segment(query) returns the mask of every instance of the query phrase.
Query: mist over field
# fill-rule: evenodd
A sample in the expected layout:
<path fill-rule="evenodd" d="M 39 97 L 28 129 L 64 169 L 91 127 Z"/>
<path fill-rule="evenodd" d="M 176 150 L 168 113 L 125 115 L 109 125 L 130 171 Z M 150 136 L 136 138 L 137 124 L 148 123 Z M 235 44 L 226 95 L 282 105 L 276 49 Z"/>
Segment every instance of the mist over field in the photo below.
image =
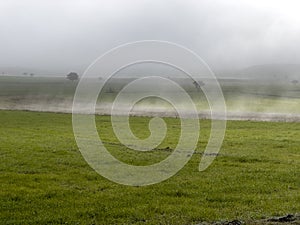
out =
<path fill-rule="evenodd" d="M 0 67 L 37 69 L 59 74 L 64 74 L 72 70 L 82 73 L 93 60 L 112 48 L 125 43 L 140 40 L 164 40 L 181 44 L 194 51 L 207 62 L 213 71 L 235 71 L 255 65 L 276 64 L 300 64 L 299 60 L 300 48 L 299 40 L 300 30 L 300 21 L 298 13 L 299 2 L 291 0 L 284 1 L 280 0 L 274 1 L 269 0 L 257 1 L 246 0 L 242 1 L 234 0 L 224 1 L 220 0 L 208 1 L 182 1 L 178 0 L 170 1 L 131 0 L 127 1 L 115 0 L 109 2 L 76 0 L 52 1 L 23 0 L 0 1 L 0 23 L 1 29 L 0 50 L 5 53 L 0 55 Z"/>
<path fill-rule="evenodd" d="M 300 225 L 300 12 L 300 0 L 0 0 L 0 224 L 29 225 L 54 224 L 108 224 L 241 225 L 245 224 L 270 225 Z"/>
<path fill-rule="evenodd" d="M 65 76 L 71 72 L 76 72 L 82 77 L 85 71 L 94 60 L 112 48 L 125 43 L 141 40 L 162 40 L 176 43 L 185 46 L 197 54 L 204 60 L 220 82 L 225 98 L 228 112 L 233 114 L 232 119 L 241 114 L 262 113 L 278 114 L 281 119 L 289 115 L 293 117 L 299 114 L 300 78 L 300 19 L 297 10 L 300 6 L 297 1 L 272 1 L 268 0 L 258 1 L 217 0 L 213 1 L 148 1 L 122 0 L 106 1 L 85 1 L 81 0 L 49 1 L 26 0 L 22 1 L 14 0 L 10 1 L 0 1 L 0 49 L 4 54 L 0 54 L 0 109 L 24 109 L 42 111 L 56 111 L 71 112 L 72 100 L 78 81 L 68 81 Z M 107 114 L 114 98 L 124 85 L 135 79 L 146 76 L 163 76 L 176 82 L 186 88 L 196 103 L 199 113 L 205 115 L 209 109 L 202 92 L 187 75 L 174 69 L 152 64 L 141 64 L 119 71 L 106 85 L 103 96 L 97 107 L 97 112 Z M 158 99 L 146 99 L 134 108 L 137 114 L 163 112 L 168 116 L 172 107 Z M 197 82 L 207 87 L 210 81 L 205 77 Z M 99 81 L 101 84 L 101 71 L 99 71 Z M 263 115 L 256 114 L 256 118 Z"/>

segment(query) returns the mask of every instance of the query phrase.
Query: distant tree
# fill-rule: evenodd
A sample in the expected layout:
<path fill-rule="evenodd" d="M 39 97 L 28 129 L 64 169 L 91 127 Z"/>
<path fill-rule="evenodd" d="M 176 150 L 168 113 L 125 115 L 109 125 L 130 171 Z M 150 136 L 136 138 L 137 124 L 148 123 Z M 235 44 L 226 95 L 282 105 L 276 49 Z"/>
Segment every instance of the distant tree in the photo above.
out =
<path fill-rule="evenodd" d="M 30 73 L 30 76 L 33 77 L 34 75 L 34 73 Z"/>
<path fill-rule="evenodd" d="M 193 83 L 196 89 L 199 90 L 200 90 L 203 85 L 204 87 L 205 83 L 202 81 L 194 81 Z"/>
<path fill-rule="evenodd" d="M 79 75 L 77 73 L 73 72 L 72 72 L 67 75 L 67 79 L 71 80 L 72 81 L 78 80 L 79 79 Z"/>
<path fill-rule="evenodd" d="M 299 83 L 299 81 L 297 80 L 292 80 L 291 83 L 295 85 Z"/>
<path fill-rule="evenodd" d="M 26 72 L 24 72 L 23 75 L 25 75 L 25 76 L 29 74 Z"/>

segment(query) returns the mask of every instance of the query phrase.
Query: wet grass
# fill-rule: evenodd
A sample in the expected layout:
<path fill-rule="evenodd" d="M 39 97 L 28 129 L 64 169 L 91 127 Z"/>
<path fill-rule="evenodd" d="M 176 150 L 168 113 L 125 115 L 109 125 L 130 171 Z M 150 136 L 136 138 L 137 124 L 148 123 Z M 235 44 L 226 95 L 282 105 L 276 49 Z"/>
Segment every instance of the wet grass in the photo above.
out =
<path fill-rule="evenodd" d="M 71 114 L 62 114 L 16 111 L 0 111 L 0 154 L 1 158 L 0 169 L 0 224 L 192 224 L 201 221 L 230 220 L 237 218 L 242 220 L 257 219 L 290 213 L 300 212 L 300 123 L 229 122 L 226 137 L 220 154 L 211 166 L 204 172 L 198 172 L 198 164 L 209 134 L 210 121 L 201 121 L 201 135 L 197 151 L 189 162 L 178 174 L 166 181 L 155 185 L 143 187 L 133 187 L 116 184 L 100 176 L 87 165 L 77 148 L 72 131 Z M 174 147 L 180 130 L 179 121 L 175 119 L 166 119 L 169 129 L 167 139 L 152 153 L 138 154 L 121 146 L 112 133 L 109 117 L 98 116 L 96 120 L 100 134 L 110 151 L 117 157 L 125 162 L 143 165 L 152 162 L 158 161 L 168 156 Z M 150 133 L 147 129 L 149 118 L 136 118 L 130 118 L 133 131 L 137 136 L 145 137 Z"/>

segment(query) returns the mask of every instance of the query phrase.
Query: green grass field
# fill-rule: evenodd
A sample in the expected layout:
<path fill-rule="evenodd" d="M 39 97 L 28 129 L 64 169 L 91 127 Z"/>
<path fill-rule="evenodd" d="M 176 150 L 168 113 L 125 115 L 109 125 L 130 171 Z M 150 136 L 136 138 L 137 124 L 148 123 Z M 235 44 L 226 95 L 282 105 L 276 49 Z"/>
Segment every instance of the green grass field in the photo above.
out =
<path fill-rule="evenodd" d="M 116 184 L 100 176 L 87 165 L 80 153 L 74 139 L 70 114 L 63 114 L 17 111 L 0 111 L 0 153 L 1 157 L 0 172 L 0 224 L 167 224 L 192 224 L 202 221 L 210 221 L 240 219 L 246 221 L 291 213 L 300 212 L 300 123 L 242 122 L 235 121 L 229 122 L 225 139 L 220 154 L 211 166 L 205 172 L 198 172 L 198 164 L 209 134 L 210 122 L 205 120 L 201 122 L 201 137 L 198 144 L 198 148 L 191 161 L 175 176 L 161 183 L 144 187 L 133 187 Z M 100 134 L 108 149 L 118 158 L 125 162 L 140 165 L 150 164 L 166 157 L 175 145 L 180 129 L 179 120 L 166 118 L 169 130 L 166 139 L 156 151 L 145 153 L 137 153 L 120 146 L 113 134 L 109 116 L 98 116 L 96 120 Z M 131 122 L 132 129 L 137 136 L 142 137 L 149 135 L 147 128 L 149 118 L 141 117 L 132 117 Z"/>

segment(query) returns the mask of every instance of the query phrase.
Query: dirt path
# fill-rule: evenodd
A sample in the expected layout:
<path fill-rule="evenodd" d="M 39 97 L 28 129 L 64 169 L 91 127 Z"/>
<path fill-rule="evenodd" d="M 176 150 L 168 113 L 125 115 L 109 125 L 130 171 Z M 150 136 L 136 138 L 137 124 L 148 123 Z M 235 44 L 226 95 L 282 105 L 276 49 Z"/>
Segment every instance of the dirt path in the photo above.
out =
<path fill-rule="evenodd" d="M 283 216 L 270 218 L 268 219 L 256 220 L 242 221 L 238 220 L 228 221 L 217 221 L 212 223 L 204 222 L 199 223 L 196 225 L 300 225 L 300 215 L 299 213 L 297 214 L 290 214 Z"/>

